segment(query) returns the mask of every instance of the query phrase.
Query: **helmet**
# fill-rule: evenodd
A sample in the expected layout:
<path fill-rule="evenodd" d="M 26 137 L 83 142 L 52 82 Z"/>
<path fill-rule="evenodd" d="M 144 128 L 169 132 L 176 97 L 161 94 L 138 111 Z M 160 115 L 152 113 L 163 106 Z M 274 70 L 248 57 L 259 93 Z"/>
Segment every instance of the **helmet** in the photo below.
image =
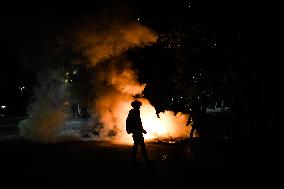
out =
<path fill-rule="evenodd" d="M 133 108 L 139 108 L 142 104 L 140 101 L 136 100 L 132 102 L 131 105 Z"/>

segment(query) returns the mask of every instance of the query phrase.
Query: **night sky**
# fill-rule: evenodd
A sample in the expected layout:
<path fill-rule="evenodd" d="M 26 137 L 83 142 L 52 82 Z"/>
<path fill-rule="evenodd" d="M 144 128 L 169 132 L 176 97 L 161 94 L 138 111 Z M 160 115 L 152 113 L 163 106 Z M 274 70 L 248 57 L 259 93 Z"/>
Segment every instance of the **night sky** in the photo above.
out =
<path fill-rule="evenodd" d="M 277 18 L 276 13 L 268 15 L 269 7 L 264 10 L 264 6 L 260 4 L 249 3 L 245 1 L 233 1 L 227 2 L 199 0 L 163 1 L 138 0 L 133 1 L 108 1 L 53 2 L 23 3 L 7 3 L 1 5 L 1 33 L 0 37 L 1 45 L 1 80 L 1 104 L 10 104 L 14 106 L 22 105 L 22 113 L 33 93 L 33 88 L 36 82 L 36 74 L 41 68 L 41 61 L 48 55 L 47 51 L 53 46 L 52 41 L 67 28 L 74 27 L 82 21 L 107 15 L 108 19 L 117 14 L 127 20 L 138 22 L 149 27 L 159 34 L 158 42 L 153 46 L 142 49 L 136 49 L 129 51 L 128 55 L 134 62 L 139 71 L 139 81 L 147 83 L 145 94 L 156 104 L 166 108 L 165 101 L 170 98 L 177 96 L 187 96 L 187 88 L 194 89 L 197 96 L 208 93 L 230 99 L 234 104 L 251 102 L 254 109 L 263 105 L 272 106 L 267 101 L 272 95 L 267 93 L 265 89 L 268 83 L 271 91 L 278 89 L 274 86 L 275 80 L 280 78 L 273 72 L 279 70 L 268 65 L 277 65 L 273 62 L 267 63 L 267 59 L 274 59 L 273 55 L 268 57 L 268 53 L 273 52 L 274 43 L 269 41 L 267 35 L 273 40 L 277 38 L 272 28 Z M 20 86 L 26 86 L 25 95 L 20 93 Z M 270 77 L 264 78 L 263 73 Z"/>

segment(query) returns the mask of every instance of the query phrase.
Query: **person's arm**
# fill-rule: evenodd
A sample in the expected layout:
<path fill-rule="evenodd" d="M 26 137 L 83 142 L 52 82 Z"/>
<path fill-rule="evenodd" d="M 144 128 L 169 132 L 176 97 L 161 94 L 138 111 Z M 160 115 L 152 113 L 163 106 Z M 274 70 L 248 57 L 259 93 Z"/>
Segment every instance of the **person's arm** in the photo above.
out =
<path fill-rule="evenodd" d="M 140 115 L 139 114 L 139 118 L 140 122 L 139 120 L 140 124 L 140 128 L 142 133 L 146 134 L 147 132 L 143 127 Z"/>

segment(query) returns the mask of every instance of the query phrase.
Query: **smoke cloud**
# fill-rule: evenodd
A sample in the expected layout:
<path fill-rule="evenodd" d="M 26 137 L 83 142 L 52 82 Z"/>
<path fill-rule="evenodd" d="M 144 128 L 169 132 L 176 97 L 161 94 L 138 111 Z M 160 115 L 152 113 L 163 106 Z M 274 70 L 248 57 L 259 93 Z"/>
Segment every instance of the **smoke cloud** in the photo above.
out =
<path fill-rule="evenodd" d="M 30 105 L 28 111 L 29 118 L 20 122 L 19 127 L 21 135 L 31 140 L 43 142 L 43 143 L 56 142 L 60 140 L 60 138 L 58 135 L 58 129 L 64 126 L 65 122 L 68 117 L 68 106 L 69 105 L 65 104 L 68 96 L 68 91 L 63 79 L 60 77 L 60 73 L 56 71 L 51 72 L 45 72 L 39 75 L 39 84 L 35 91 L 35 96 L 32 103 Z"/>
<path fill-rule="evenodd" d="M 128 50 L 135 47 L 143 48 L 156 42 L 157 38 L 156 34 L 145 26 L 134 23 L 122 24 L 120 25 L 116 23 L 107 28 L 98 31 L 87 29 L 89 30 L 84 29 L 78 32 L 77 31 L 76 44 L 74 50 L 83 52 L 89 59 L 89 67 L 95 69 L 93 90 L 95 98 L 91 106 L 94 112 L 98 114 L 102 127 L 99 128 L 99 137 L 101 140 L 124 141 L 129 140 L 130 136 L 125 133 L 125 122 L 128 112 L 131 108 L 130 104 L 136 94 L 142 94 L 146 84 L 139 84 L 137 76 L 137 72 L 134 68 L 133 63 L 124 55 Z"/>
<path fill-rule="evenodd" d="M 125 53 L 130 49 L 136 47 L 142 48 L 157 42 L 157 34 L 149 29 L 145 26 L 135 23 L 120 25 L 115 24 L 103 31 L 97 32 L 93 30 L 83 30 L 78 33 L 77 42 L 74 49 L 82 52 L 83 48 L 84 55 L 88 57 L 90 62 L 88 66 L 96 70 L 94 74 L 94 94 L 95 98 L 91 106 L 98 115 L 102 126 L 98 128 L 99 140 L 109 140 L 120 143 L 127 143 L 132 142 L 131 135 L 127 134 L 125 128 L 125 123 L 129 110 L 132 108 L 130 104 L 134 100 L 133 96 L 142 94 L 146 84 L 140 84 L 138 81 L 137 73 L 132 62 L 126 58 Z M 160 114 L 158 119 L 155 109 L 148 100 L 144 98 L 139 98 L 142 103 L 141 112 L 141 117 L 144 128 L 149 132 L 145 136 L 146 140 L 156 138 L 183 138 L 187 136 L 191 128 L 185 126 L 189 115 L 180 113 L 176 114 L 170 110 Z"/>
<path fill-rule="evenodd" d="M 96 135 L 93 139 L 104 140 L 109 140 L 119 143 L 127 143 L 132 142 L 131 135 L 127 134 L 125 128 L 125 121 L 131 106 L 134 96 L 139 96 L 142 103 L 141 114 L 143 125 L 148 132 L 145 136 L 146 140 L 156 138 L 171 138 L 186 137 L 191 127 L 185 127 L 188 115 L 180 113 L 176 114 L 171 111 L 160 112 L 158 119 L 155 109 L 148 100 L 142 97 L 146 84 L 142 84 L 138 82 L 138 71 L 132 61 L 127 58 L 126 54 L 129 49 L 136 48 L 143 48 L 156 42 L 158 37 L 156 33 L 147 27 L 137 23 L 127 22 L 108 22 L 108 24 L 102 24 L 94 23 L 83 25 L 72 30 L 71 34 L 61 38 L 58 42 L 62 47 L 67 47 L 71 48 L 73 52 L 82 55 L 83 59 L 87 59 L 87 66 L 92 74 L 91 80 L 92 86 L 91 94 L 85 94 L 92 97 L 88 104 L 92 114 L 92 120 L 88 123 L 86 128 L 90 128 L 95 131 Z M 34 100 L 29 109 L 29 119 L 20 122 L 19 127 L 22 135 L 32 140 L 44 142 L 55 142 L 72 139 L 79 140 L 83 139 L 78 133 L 66 132 L 61 132 L 68 122 L 70 105 L 68 103 L 71 95 L 61 75 L 65 73 L 58 71 L 43 73 L 39 80 L 39 86 L 36 91 Z M 75 60 L 70 60 L 70 65 L 85 62 L 77 59 Z"/>
<path fill-rule="evenodd" d="M 77 32 L 76 31 L 74 50 L 83 52 L 85 56 L 89 57 L 92 67 L 101 62 L 103 62 L 122 55 L 129 49 L 136 47 L 144 47 L 151 44 L 155 43 L 157 40 L 157 35 L 151 30 L 145 26 L 135 23 L 122 24 L 122 23 L 115 22 L 110 24 L 108 28 L 100 28 L 93 26 L 81 30 Z"/>

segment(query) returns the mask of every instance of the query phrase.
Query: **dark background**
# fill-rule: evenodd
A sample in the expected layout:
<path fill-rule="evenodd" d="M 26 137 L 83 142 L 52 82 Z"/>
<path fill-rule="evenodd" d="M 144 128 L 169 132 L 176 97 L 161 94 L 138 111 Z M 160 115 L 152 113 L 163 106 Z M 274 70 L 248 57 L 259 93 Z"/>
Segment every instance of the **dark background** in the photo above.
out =
<path fill-rule="evenodd" d="M 150 47 L 130 50 L 128 54 L 139 71 L 139 81 L 146 82 L 145 96 L 154 104 L 158 111 L 169 109 L 176 111 L 187 111 L 187 105 L 198 102 L 205 106 L 209 100 L 225 100 L 232 109 L 237 119 L 231 126 L 238 129 L 230 131 L 238 137 L 229 140 L 222 138 L 221 143 L 211 141 L 206 145 L 192 145 L 190 154 L 184 155 L 184 144 L 148 144 L 154 163 L 150 175 L 161 176 L 168 175 L 169 179 L 158 182 L 168 185 L 176 177 L 175 187 L 184 180 L 188 184 L 201 183 L 196 180 L 202 178 L 202 183 L 215 176 L 218 186 L 228 180 L 233 179 L 227 186 L 237 183 L 245 184 L 250 180 L 253 185 L 266 183 L 274 184 L 283 166 L 281 152 L 282 146 L 283 104 L 281 46 L 281 6 L 268 2 L 228 1 L 207 0 L 177 1 L 148 0 L 118 1 L 103 0 L 103 1 L 60 1 L 21 2 L 17 1 L 1 2 L 0 11 L 0 106 L 4 105 L 8 107 L 5 116 L 10 117 L 27 115 L 27 107 L 34 93 L 34 88 L 37 84 L 37 75 L 42 68 L 46 58 L 53 60 L 47 52 L 53 45 L 54 40 L 66 27 L 86 18 L 114 11 L 125 15 L 128 19 L 140 22 L 160 33 L 158 43 Z M 1 143 L 2 181 L 12 179 L 9 185 L 19 183 L 33 183 L 33 178 L 42 179 L 45 186 L 54 183 L 70 184 L 79 181 L 80 186 L 85 183 L 95 185 L 100 181 L 99 176 L 109 179 L 109 175 L 122 176 L 128 174 L 127 160 L 131 147 L 92 142 L 45 144 L 21 140 L 3 140 Z M 8 130 L 17 133 L 18 118 L 11 129 L 9 124 L 1 125 L 1 135 L 6 135 Z M 220 125 L 220 120 L 209 123 L 216 128 Z M 26 182 L 15 182 L 15 178 L 27 178 Z M 115 184 L 127 181 L 126 175 Z M 168 161 L 161 159 L 164 154 L 168 154 Z M 22 93 L 18 87 L 26 86 Z M 213 135 L 220 131 L 211 129 Z M 92 169 L 91 174 L 85 174 Z M 77 81 L 84 80 L 84 76 Z M 246 130 L 242 134 L 241 128 Z M 183 175 L 187 179 L 180 179 Z"/>
<path fill-rule="evenodd" d="M 280 17 L 274 5 L 243 1 L 232 1 L 228 2 L 199 0 L 169 1 L 151 1 L 147 0 L 125 1 L 107 1 L 53 2 L 49 1 L 41 2 L 10 2 L 1 4 L 0 19 L 1 26 L 0 41 L 1 65 L 0 78 L 1 92 L 0 103 L 9 107 L 9 116 L 26 114 L 27 105 L 33 93 L 33 89 L 36 83 L 36 75 L 41 66 L 42 58 L 46 56 L 46 41 L 54 38 L 69 25 L 87 17 L 106 14 L 114 10 L 122 15 L 123 11 L 130 20 L 136 20 L 158 32 L 160 36 L 157 44 L 147 48 L 129 51 L 129 57 L 133 59 L 139 71 L 139 81 L 148 83 L 144 93 L 153 103 L 159 111 L 169 108 L 179 111 L 185 111 L 185 104 L 197 101 L 196 97 L 219 99 L 226 100 L 238 112 L 257 124 L 267 124 L 281 120 L 281 116 L 283 101 L 283 94 L 281 84 L 282 72 L 279 66 L 278 58 L 280 57 L 278 48 L 279 38 L 278 21 Z M 185 100 L 179 103 L 170 104 L 169 99 L 182 96 Z M 26 86 L 24 91 L 19 90 L 20 86 Z M 262 130 L 268 129 L 264 125 Z M 257 118 L 262 116 L 262 120 Z"/>

